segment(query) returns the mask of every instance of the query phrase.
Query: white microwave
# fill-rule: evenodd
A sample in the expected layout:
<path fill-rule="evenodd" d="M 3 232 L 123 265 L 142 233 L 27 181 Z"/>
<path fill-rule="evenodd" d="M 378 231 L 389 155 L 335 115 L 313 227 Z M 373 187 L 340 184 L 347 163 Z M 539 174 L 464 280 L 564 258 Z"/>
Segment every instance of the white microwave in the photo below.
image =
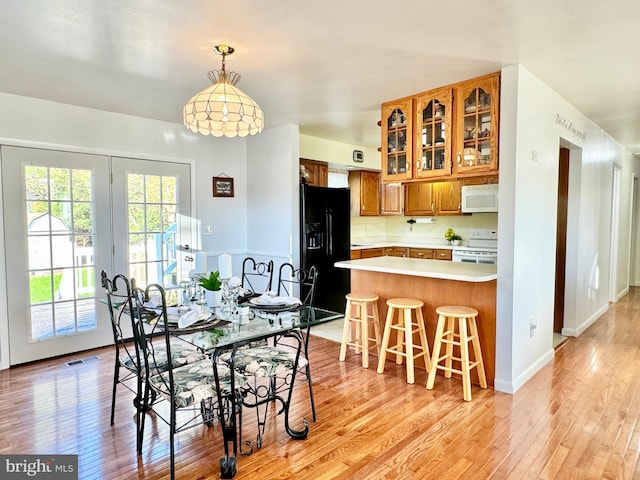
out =
<path fill-rule="evenodd" d="M 485 185 L 476 185 L 462 186 L 462 212 L 465 213 L 492 212 L 498 212 L 498 184 L 487 184 Z"/>

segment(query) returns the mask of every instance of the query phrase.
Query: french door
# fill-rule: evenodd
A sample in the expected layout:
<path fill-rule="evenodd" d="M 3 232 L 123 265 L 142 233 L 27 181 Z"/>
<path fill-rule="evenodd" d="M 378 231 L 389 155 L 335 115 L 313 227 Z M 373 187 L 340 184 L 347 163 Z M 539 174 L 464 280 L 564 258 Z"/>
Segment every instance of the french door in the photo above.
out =
<path fill-rule="evenodd" d="M 191 221 L 190 214 L 190 166 L 186 164 L 140 160 L 130 158 L 112 157 L 113 180 L 112 193 L 115 264 L 115 270 L 119 272 L 127 272 L 128 276 L 136 279 L 137 284 L 142 286 L 154 283 L 165 285 L 177 285 L 182 277 L 182 256 L 178 247 L 183 243 L 190 244 Z"/>
<path fill-rule="evenodd" d="M 189 165 L 116 158 L 106 156 L 17 147 L 1 146 L 8 304 L 10 359 L 12 365 L 106 345 L 113 342 L 110 320 L 99 279 L 101 270 L 138 276 L 142 282 L 167 280 L 179 275 L 179 265 L 174 265 L 175 249 L 183 229 L 177 225 L 182 215 L 189 216 L 190 180 Z"/>

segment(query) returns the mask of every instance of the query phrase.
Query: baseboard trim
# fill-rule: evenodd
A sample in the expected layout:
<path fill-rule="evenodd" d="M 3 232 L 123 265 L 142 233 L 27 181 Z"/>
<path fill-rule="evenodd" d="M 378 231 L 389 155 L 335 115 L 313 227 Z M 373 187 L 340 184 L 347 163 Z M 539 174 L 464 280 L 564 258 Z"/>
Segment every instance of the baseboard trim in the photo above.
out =
<path fill-rule="evenodd" d="M 583 333 L 586 329 L 605 313 L 609 310 L 609 305 L 608 303 L 597 311 L 576 328 L 562 328 L 561 334 L 565 336 L 572 336 L 576 337 Z"/>
<path fill-rule="evenodd" d="M 513 394 L 554 358 L 555 350 L 551 348 L 520 375 L 512 381 L 501 380 L 496 378 L 494 382 L 494 389 L 504 393 Z"/>

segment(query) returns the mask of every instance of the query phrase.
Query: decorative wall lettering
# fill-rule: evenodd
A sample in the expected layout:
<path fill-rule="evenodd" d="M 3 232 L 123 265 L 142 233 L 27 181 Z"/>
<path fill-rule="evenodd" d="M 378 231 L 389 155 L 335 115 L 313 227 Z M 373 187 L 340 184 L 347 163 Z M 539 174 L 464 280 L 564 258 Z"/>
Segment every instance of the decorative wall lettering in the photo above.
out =
<path fill-rule="evenodd" d="M 565 117 L 559 114 L 555 114 L 555 124 L 563 128 L 570 133 L 574 137 L 584 141 L 586 138 L 586 132 L 578 130 L 575 126 L 574 123 Z"/>

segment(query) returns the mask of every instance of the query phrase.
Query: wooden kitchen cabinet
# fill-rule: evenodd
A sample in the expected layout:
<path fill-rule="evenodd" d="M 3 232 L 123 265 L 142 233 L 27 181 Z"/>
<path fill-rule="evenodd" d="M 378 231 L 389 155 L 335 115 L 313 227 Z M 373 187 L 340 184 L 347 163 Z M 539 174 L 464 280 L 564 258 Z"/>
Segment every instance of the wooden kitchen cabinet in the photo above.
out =
<path fill-rule="evenodd" d="M 447 260 L 452 260 L 452 251 L 448 249 L 441 249 L 419 248 L 409 248 L 409 257 L 414 258 L 428 259 Z"/>
<path fill-rule="evenodd" d="M 452 251 L 448 249 L 418 248 L 412 248 L 395 246 L 393 247 L 357 249 L 359 250 L 351 250 L 351 259 L 370 258 L 375 257 L 386 256 L 407 257 L 412 258 L 427 259 L 450 260 L 452 259 Z"/>
<path fill-rule="evenodd" d="M 402 215 L 404 211 L 404 186 L 400 183 L 384 183 L 381 185 L 380 208 L 380 215 Z"/>
<path fill-rule="evenodd" d="M 379 215 L 380 196 L 380 178 L 379 173 L 370 171 L 350 171 L 348 181 L 351 192 L 351 216 L 375 216 Z"/>
<path fill-rule="evenodd" d="M 386 247 L 383 252 L 385 256 L 406 257 L 410 256 L 409 255 L 409 249 L 405 247 Z"/>
<path fill-rule="evenodd" d="M 433 254 L 433 258 L 437 260 L 442 260 L 451 261 L 452 259 L 452 250 L 448 249 L 434 249 Z"/>
<path fill-rule="evenodd" d="M 383 248 L 370 248 L 368 249 L 364 249 L 360 250 L 361 254 L 360 258 L 368 258 L 379 257 L 384 256 L 384 252 Z"/>
<path fill-rule="evenodd" d="M 499 180 L 498 175 L 493 175 L 489 176 L 471 177 L 461 179 L 462 186 L 471 185 L 479 185 L 494 184 L 498 184 Z"/>
<path fill-rule="evenodd" d="M 421 182 L 417 183 L 410 183 L 405 185 L 405 199 L 404 216 L 431 216 L 435 215 L 435 200 L 433 196 L 433 184 L 428 182 Z"/>
<path fill-rule="evenodd" d="M 436 215 L 462 215 L 462 185 L 461 181 L 449 181 L 447 182 L 439 182 L 433 184 L 434 194 L 436 209 Z"/>
<path fill-rule="evenodd" d="M 412 179 L 412 173 L 411 163 L 413 156 L 412 152 L 413 144 L 413 100 L 411 96 L 394 101 L 381 104 L 381 115 L 382 139 L 381 154 L 382 166 L 381 171 L 383 182 L 394 182 Z"/>
<path fill-rule="evenodd" d="M 414 97 L 414 148 L 413 179 L 440 178 L 450 175 L 452 170 L 451 157 L 452 99 L 452 88 L 444 88 L 423 93 Z"/>
<path fill-rule="evenodd" d="M 455 107 L 455 160 L 453 164 L 453 174 L 459 176 L 480 175 L 498 171 L 498 151 L 500 75 L 496 73 L 457 84 L 454 89 Z"/>
<path fill-rule="evenodd" d="M 449 181 L 445 182 L 423 182 L 406 184 L 405 189 L 405 205 L 404 216 L 429 216 L 462 215 L 461 208 L 462 197 L 461 196 L 461 189 L 462 183 L 459 181 Z"/>
<path fill-rule="evenodd" d="M 432 259 L 433 257 L 434 250 L 433 249 L 423 248 L 410 248 L 409 251 L 409 257 L 412 258 L 428 259 Z"/>
<path fill-rule="evenodd" d="M 498 172 L 498 152 L 500 72 L 381 104 L 381 136 L 382 182 L 413 182 L 423 180 L 441 180 L 490 175 Z"/>
<path fill-rule="evenodd" d="M 328 187 L 328 163 L 314 160 L 300 158 L 300 165 L 304 167 L 308 173 L 306 183 L 310 185 Z"/>

